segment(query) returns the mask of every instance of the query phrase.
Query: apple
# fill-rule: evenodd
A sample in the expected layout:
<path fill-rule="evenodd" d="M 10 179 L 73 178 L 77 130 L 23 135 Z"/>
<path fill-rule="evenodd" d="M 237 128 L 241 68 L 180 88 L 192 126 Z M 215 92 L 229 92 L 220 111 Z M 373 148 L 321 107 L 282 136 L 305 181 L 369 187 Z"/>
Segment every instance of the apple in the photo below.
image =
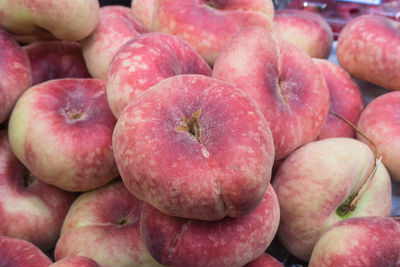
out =
<path fill-rule="evenodd" d="M 398 116 L 397 112 L 400 108 L 400 92 L 388 92 L 376 98 L 370 102 L 362 113 L 358 122 L 358 127 L 364 135 L 372 141 L 376 147 L 378 154 L 382 156 L 382 161 L 387 168 L 393 180 L 400 181 L 400 166 L 398 158 L 400 150 L 400 128 L 398 122 Z M 357 138 L 370 146 L 374 150 L 374 146 L 358 133 Z"/>
<path fill-rule="evenodd" d="M 52 261 L 37 247 L 33 244 L 27 241 L 15 238 L 3 236 L 0 236 L 0 262 L 1 266 L 24 267 L 28 266 L 31 267 L 43 267 L 51 265 Z"/>
<path fill-rule="evenodd" d="M 65 258 L 50 265 L 49 267 L 106 267 L 104 266 L 99 264 L 95 261 L 94 260 L 87 257 L 81 256 L 71 256 Z"/>
<path fill-rule="evenodd" d="M 28 171 L 18 160 L 13 154 L 10 148 L 7 136 L 7 132 L 3 130 L 0 133 L 0 179 L 0 201 L 0 235 L 8 236 L 26 240 L 31 242 L 43 250 L 48 250 L 53 248 L 59 236 L 62 224 L 69 208 L 76 196 L 74 193 L 64 191 L 56 187 L 41 182 Z"/>
<path fill-rule="evenodd" d="M 17 158 L 41 181 L 51 184 L 68 191 L 86 191 L 103 185 L 109 182 L 119 174 L 116 167 L 112 149 L 112 134 L 116 121 L 108 105 L 104 81 L 97 79 L 64 78 L 50 81 L 36 85 L 27 90 L 18 100 L 9 121 L 9 135 L 10 145 Z"/>
<path fill-rule="evenodd" d="M 297 46 L 303 50 L 310 56 L 314 58 L 328 58 L 332 50 L 333 34 L 329 25 L 319 14 L 303 10 L 289 9 L 284 9 L 280 10 L 276 10 L 274 16 L 274 25 L 273 30 L 279 37 L 292 44 Z"/>
<path fill-rule="evenodd" d="M 213 71 L 213 77 L 237 86 L 255 100 L 270 125 L 275 147 L 275 160 L 283 159 L 298 147 L 316 139 L 327 117 L 329 108 L 329 91 L 323 75 L 308 55 L 299 48 L 276 37 L 261 27 L 248 27 L 237 33 L 227 44 L 216 60 Z"/>
<path fill-rule="evenodd" d="M 391 184 L 390 177 L 384 165 L 375 160 L 374 154 L 367 145 L 355 139 L 349 138 L 329 138 L 307 144 L 298 149 L 283 161 L 273 181 L 273 185 L 279 201 L 281 214 L 281 220 L 277 235 L 279 239 L 289 252 L 298 258 L 305 261 L 309 260 L 313 249 L 320 236 L 335 223 L 352 217 L 373 216 L 389 216 L 391 211 Z"/>
<path fill-rule="evenodd" d="M 400 90 L 400 50 L 398 49 L 400 45 L 400 23 L 385 17 L 374 15 L 363 15 L 352 20 L 344 27 L 339 37 L 336 53 L 340 65 L 353 76 L 358 79 L 367 81 L 389 90 Z"/>
<path fill-rule="evenodd" d="M 272 21 L 274 10 L 273 4 L 271 0 L 250 0 L 230 1 L 210 0 L 206 1 L 192 0 L 159 0 L 154 2 L 152 29 L 154 31 L 169 33 L 177 36 L 190 43 L 203 58 L 212 66 L 218 54 L 225 44 L 236 32 L 245 27 L 257 25 L 269 30 L 272 28 Z"/>
<path fill-rule="evenodd" d="M 32 76 L 29 58 L 20 46 L 16 42 L 10 34 L 0 27 L 0 90 L 1 94 L 0 101 L 0 123 L 1 123 L 7 120 L 19 96 L 27 89 L 31 86 L 32 80 Z"/>
<path fill-rule="evenodd" d="M 263 253 L 262 255 L 255 260 L 245 265 L 244 267 L 283 267 L 283 266 L 279 261 L 269 254 Z"/>
<path fill-rule="evenodd" d="M 150 33 L 141 35 L 125 44 L 117 53 L 109 67 L 106 81 L 107 93 L 107 97 L 111 110 L 117 119 L 125 107 L 137 96 L 160 81 L 168 77 L 183 74 L 201 74 L 211 76 L 211 69 L 207 64 L 190 45 L 173 35 L 161 33 Z"/>
<path fill-rule="evenodd" d="M 325 78 L 329 90 L 330 100 L 330 110 L 354 125 L 356 125 L 364 106 L 363 96 L 360 89 L 347 72 L 338 65 L 324 59 L 314 59 L 314 63 L 320 68 Z M 328 114 L 327 120 L 321 130 L 318 138 L 322 139 L 334 137 L 347 137 L 354 138 L 356 133 L 354 129 L 344 121 L 333 114 Z"/>
<path fill-rule="evenodd" d="M 67 215 L 62 228 L 61 236 L 57 243 L 54 254 L 57 261 L 67 257 L 76 256 L 83 256 L 88 257 L 96 261 L 100 264 L 116 267 L 123 266 L 160 266 L 151 256 L 142 241 L 140 233 L 140 215 L 142 210 L 143 202 L 132 196 L 121 181 L 115 181 L 101 188 L 86 192 L 80 195 L 72 205 Z"/>
<path fill-rule="evenodd" d="M 202 75 L 187 75 L 175 76 L 165 79 L 149 89 L 133 100 L 122 113 L 117 122 L 113 136 L 113 145 L 116 162 L 122 179 L 130 192 L 138 198 L 149 203 L 167 215 L 204 220 L 219 220 L 226 216 L 237 217 L 246 215 L 257 207 L 266 191 L 270 180 L 274 156 L 273 140 L 266 120 L 253 100 L 235 87 L 213 78 Z"/>
<path fill-rule="evenodd" d="M 212 222 L 180 218 L 168 216 L 162 213 L 147 203 L 143 206 L 141 221 L 141 230 L 143 241 L 155 259 L 166 266 L 189 266 L 193 267 L 212 266 L 220 267 L 227 266 L 232 267 L 236 266 L 240 267 L 247 263 L 256 259 L 267 249 L 275 235 L 279 222 L 279 205 L 272 186 L 269 186 L 267 191 L 258 207 L 252 212 L 240 218 L 226 218 L 222 220 Z"/>
<path fill-rule="evenodd" d="M 63 78 L 89 78 L 90 76 L 83 57 L 80 44 L 72 41 L 40 41 L 29 44 L 23 47 L 29 58 L 32 70 L 32 86 L 42 82 L 54 79 Z"/>
<path fill-rule="evenodd" d="M 84 57 L 92 77 L 97 78 L 105 79 L 109 64 L 120 47 L 124 45 L 128 41 L 146 31 L 142 25 L 136 20 L 132 13 L 130 8 L 122 6 L 105 6 L 100 9 L 100 13 L 99 22 L 95 30 L 86 38 L 81 43 Z"/>
<path fill-rule="evenodd" d="M 309 263 L 309 267 L 347 266 L 349 267 L 354 266 L 372 267 L 381 266 L 398 266 L 400 262 L 400 223 L 389 217 L 361 217 L 359 218 L 351 218 L 337 223 L 324 233 L 318 241 L 314 249 Z"/>
<path fill-rule="evenodd" d="M 152 25 L 154 12 L 156 4 L 156 0 L 132 0 L 131 3 L 131 7 L 132 13 L 137 20 L 144 26 L 147 31 L 151 31 L 152 29 Z"/>
<path fill-rule="evenodd" d="M 46 40 L 50 34 L 59 39 L 72 41 L 84 39 L 87 36 L 94 30 L 98 22 L 100 6 L 98 0 L 59 0 L 55 1 L 51 0 L 13 0 L 9 1 L 0 1 L 0 24 L 10 32 L 20 36 L 44 36 Z"/>

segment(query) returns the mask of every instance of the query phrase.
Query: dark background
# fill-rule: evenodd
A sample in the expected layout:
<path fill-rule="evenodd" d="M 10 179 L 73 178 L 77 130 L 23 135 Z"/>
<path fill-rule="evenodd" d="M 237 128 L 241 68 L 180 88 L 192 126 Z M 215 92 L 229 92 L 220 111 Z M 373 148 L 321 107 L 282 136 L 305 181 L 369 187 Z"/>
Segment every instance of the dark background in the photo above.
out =
<path fill-rule="evenodd" d="M 130 6 L 131 2 L 131 0 L 101 0 L 99 1 L 101 6 L 108 5 L 119 5 Z"/>

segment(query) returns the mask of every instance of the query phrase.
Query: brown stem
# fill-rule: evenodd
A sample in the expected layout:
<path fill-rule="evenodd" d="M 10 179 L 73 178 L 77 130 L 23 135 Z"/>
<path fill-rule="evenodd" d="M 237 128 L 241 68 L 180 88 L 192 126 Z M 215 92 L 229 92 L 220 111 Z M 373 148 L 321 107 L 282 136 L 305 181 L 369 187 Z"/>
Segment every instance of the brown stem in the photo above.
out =
<path fill-rule="evenodd" d="M 189 119 L 184 115 L 182 115 L 182 120 L 180 124 L 175 130 L 178 132 L 186 132 L 188 133 L 195 138 L 201 145 L 201 134 L 202 130 L 199 121 L 198 121 L 201 114 L 201 109 L 198 110 L 192 114 L 191 118 Z"/>

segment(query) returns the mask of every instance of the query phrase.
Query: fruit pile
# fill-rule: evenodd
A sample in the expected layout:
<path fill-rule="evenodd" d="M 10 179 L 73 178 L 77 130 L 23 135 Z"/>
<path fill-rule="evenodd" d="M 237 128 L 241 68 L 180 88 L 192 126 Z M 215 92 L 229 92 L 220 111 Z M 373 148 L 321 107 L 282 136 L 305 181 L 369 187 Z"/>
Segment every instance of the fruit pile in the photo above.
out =
<path fill-rule="evenodd" d="M 391 216 L 392 184 L 400 180 L 400 132 L 398 111 L 400 104 L 400 24 L 388 18 L 372 15 L 360 16 L 352 20 L 341 33 L 335 50 L 340 65 L 326 59 L 332 54 L 333 35 L 330 27 L 320 15 L 298 10 L 274 10 L 272 0 L 132 0 L 130 7 L 116 5 L 100 7 L 98 0 L 0 0 L 0 179 L 0 266 L 191 266 L 245 266 L 249 267 L 281 266 L 285 264 L 266 253 L 275 239 L 294 257 L 313 266 L 400 266 L 400 220 Z M 355 79 L 381 86 L 384 94 L 368 103 Z"/>

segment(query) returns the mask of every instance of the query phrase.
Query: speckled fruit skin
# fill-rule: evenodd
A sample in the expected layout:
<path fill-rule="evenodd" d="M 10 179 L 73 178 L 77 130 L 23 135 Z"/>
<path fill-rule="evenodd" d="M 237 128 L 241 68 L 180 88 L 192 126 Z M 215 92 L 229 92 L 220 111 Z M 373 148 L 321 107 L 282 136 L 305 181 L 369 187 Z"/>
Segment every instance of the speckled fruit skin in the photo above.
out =
<path fill-rule="evenodd" d="M 54 79 L 65 78 L 89 78 L 90 76 L 83 57 L 80 43 L 69 41 L 38 41 L 25 46 L 23 48 L 28 55 L 32 70 L 32 85 L 35 85 L 39 83 Z"/>
<path fill-rule="evenodd" d="M 155 259 L 167 266 L 190 266 L 194 267 L 213 266 L 217 267 L 232 266 L 241 266 L 257 258 L 267 249 L 276 233 L 279 222 L 279 206 L 278 201 L 271 185 L 269 187 L 260 204 L 254 211 L 247 215 L 239 218 L 226 218 L 222 220 L 212 222 L 171 217 L 163 214 L 148 204 L 144 204 L 141 220 L 141 231 L 144 242 Z"/>
<path fill-rule="evenodd" d="M 309 264 L 310 267 L 331 267 L 335 266 L 350 267 L 359 267 L 357 266 L 372 267 L 399 266 L 400 260 L 400 224 L 391 218 L 387 217 L 364 217 L 362 218 L 352 218 L 339 222 L 332 227 L 320 238 L 313 251 Z"/>
<path fill-rule="evenodd" d="M 49 33 L 59 39 L 72 41 L 81 40 L 90 34 L 95 28 L 98 22 L 100 6 L 98 0 L 59 0 L 55 1 L 51 0 L 9 0 L 0 2 L 0 24 L 10 32 L 20 36 L 44 36 L 48 37 Z"/>
<path fill-rule="evenodd" d="M 123 110 L 129 103 L 133 99 L 141 93 L 162 80 L 169 77 L 182 74 L 199 74 L 211 76 L 211 69 L 207 64 L 190 45 L 173 35 L 161 33 L 148 33 L 140 36 L 130 41 L 119 50 L 109 67 L 106 83 L 107 89 L 107 98 L 114 115 L 117 119 Z"/>
<path fill-rule="evenodd" d="M 132 196 L 121 181 L 115 181 L 101 188 L 84 193 L 78 197 L 71 207 L 63 224 L 61 235 L 54 252 L 56 260 L 72 256 L 85 256 L 96 260 L 99 264 L 116 267 L 129 266 L 149 266 L 159 267 L 160 265 L 153 259 L 141 240 L 140 229 L 140 215 L 142 210 L 143 202 Z"/>
<path fill-rule="evenodd" d="M 233 86 L 203 75 L 181 75 L 165 79 L 133 100 L 121 115 L 114 130 L 113 145 L 116 162 L 122 178 L 130 192 L 140 199 L 148 202 L 167 215 L 206 220 L 218 220 L 226 216 L 237 217 L 247 214 L 256 208 L 268 188 L 274 156 L 273 142 L 267 122 L 256 105 L 249 97 Z M 200 111 L 201 113 L 198 119 L 199 136 L 179 130 L 186 118 L 191 118 Z"/>
<path fill-rule="evenodd" d="M 336 51 L 338 60 L 341 66 L 353 76 L 358 79 L 367 81 L 389 90 L 400 90 L 400 23 L 382 16 L 364 15 L 351 20 L 343 29 L 340 34 Z"/>
<path fill-rule="evenodd" d="M 283 10 L 276 10 L 274 16 L 274 25 L 273 30 L 279 37 L 292 44 L 297 46 L 306 52 L 310 56 L 314 58 L 328 58 L 332 50 L 333 36 L 332 30 L 326 21 L 318 14 L 301 10 L 281 9 Z"/>
<path fill-rule="evenodd" d="M 156 0 L 132 0 L 131 3 L 131 7 L 132 13 L 137 20 L 149 31 L 151 31 L 152 27 L 154 11 L 156 4 Z"/>
<path fill-rule="evenodd" d="M 43 250 L 48 250 L 53 248 L 59 236 L 62 224 L 69 208 L 76 196 L 74 193 L 64 191 L 55 187 L 39 181 L 34 177 L 29 177 L 30 173 L 18 160 L 13 154 L 9 146 L 7 135 L 7 131 L 0 131 L 0 193 L 0 214 L 0 235 L 8 236 L 26 240 L 33 243 Z"/>
<path fill-rule="evenodd" d="M 157 0 L 153 13 L 153 17 L 152 30 L 174 34 L 191 44 L 202 57 L 212 66 L 219 52 L 225 44 L 236 32 L 245 27 L 258 25 L 271 31 L 272 25 L 272 20 L 274 12 L 274 8 L 271 0 L 232 0 L 226 1 L 212 0 L 208 1 L 200 0 Z"/>
<path fill-rule="evenodd" d="M 65 258 L 50 265 L 49 267 L 106 267 L 104 266 L 99 264 L 95 261 L 94 260 L 87 257 L 81 256 L 71 256 Z"/>
<path fill-rule="evenodd" d="M 24 266 L 37 267 L 43 267 L 51 265 L 52 261 L 37 247 L 31 243 L 27 241 L 15 238 L 8 237 L 4 236 L 0 236 L 0 260 L 1 266 L 26 267 Z"/>
<path fill-rule="evenodd" d="M 5 121 L 8 117 L 18 98 L 23 92 L 31 86 L 32 78 L 30 63 L 28 57 L 21 47 L 16 43 L 10 34 L 5 31 L 1 26 L 0 29 L 0 123 Z"/>
<path fill-rule="evenodd" d="M 245 265 L 244 267 L 283 267 L 283 266 L 279 261 L 269 254 L 263 253 L 262 255 L 255 260 Z"/>
<path fill-rule="evenodd" d="M 383 164 L 380 164 L 366 191 L 363 193 L 354 210 L 344 215 L 340 215 L 336 211 L 350 195 L 357 191 L 368 177 L 373 168 L 375 160 L 374 155 L 367 145 L 355 139 L 349 138 L 330 138 L 307 144 L 294 152 L 282 163 L 273 181 L 273 185 L 279 201 L 281 212 L 281 220 L 277 235 L 284 246 L 295 256 L 305 261 L 309 260 L 314 246 L 319 238 L 326 230 L 337 222 L 351 217 L 372 216 L 389 216 L 391 211 L 391 184 L 390 177 Z"/>
<path fill-rule="evenodd" d="M 100 9 L 100 15 L 99 22 L 96 28 L 89 37 L 85 38 L 81 43 L 85 60 L 92 77 L 97 78 L 105 79 L 108 68 L 109 65 L 117 51 L 128 41 L 146 31 L 142 25 L 134 18 L 130 8 L 116 5 L 117 6 L 105 6 Z"/>
<path fill-rule="evenodd" d="M 10 145 L 17 158 L 40 180 L 69 191 L 86 191 L 103 185 L 109 182 L 118 175 L 112 151 L 112 134 L 116 121 L 108 105 L 104 81 L 97 79 L 79 79 L 67 78 L 45 82 L 32 87 L 26 91 L 18 100 L 9 121 L 9 135 Z"/>
<path fill-rule="evenodd" d="M 379 155 L 382 155 L 382 159 L 390 174 L 392 179 L 400 182 L 400 166 L 399 162 L 400 144 L 400 129 L 398 112 L 400 109 L 400 92 L 389 92 L 371 101 L 364 110 L 361 115 L 357 125 L 364 134 L 376 145 Z M 357 134 L 357 138 L 367 144 L 374 150 L 373 146 L 359 134 Z"/>
<path fill-rule="evenodd" d="M 320 68 L 325 78 L 329 90 L 330 100 L 330 111 L 334 112 L 353 124 L 356 125 L 364 106 L 364 100 L 360 89 L 347 72 L 338 65 L 324 59 L 314 59 L 314 63 Z M 327 120 L 321 130 L 318 138 L 322 139 L 334 137 L 347 137 L 354 138 L 356 132 L 352 127 L 342 120 L 332 114 L 328 114 Z"/>
<path fill-rule="evenodd" d="M 224 48 L 220 54 L 214 66 L 213 77 L 230 83 L 240 88 L 254 99 L 269 123 L 274 140 L 276 160 L 282 159 L 298 147 L 316 139 L 326 119 L 329 108 L 329 92 L 323 75 L 307 54 L 300 49 L 275 37 L 264 29 L 260 27 L 249 27 L 236 34 Z"/>

